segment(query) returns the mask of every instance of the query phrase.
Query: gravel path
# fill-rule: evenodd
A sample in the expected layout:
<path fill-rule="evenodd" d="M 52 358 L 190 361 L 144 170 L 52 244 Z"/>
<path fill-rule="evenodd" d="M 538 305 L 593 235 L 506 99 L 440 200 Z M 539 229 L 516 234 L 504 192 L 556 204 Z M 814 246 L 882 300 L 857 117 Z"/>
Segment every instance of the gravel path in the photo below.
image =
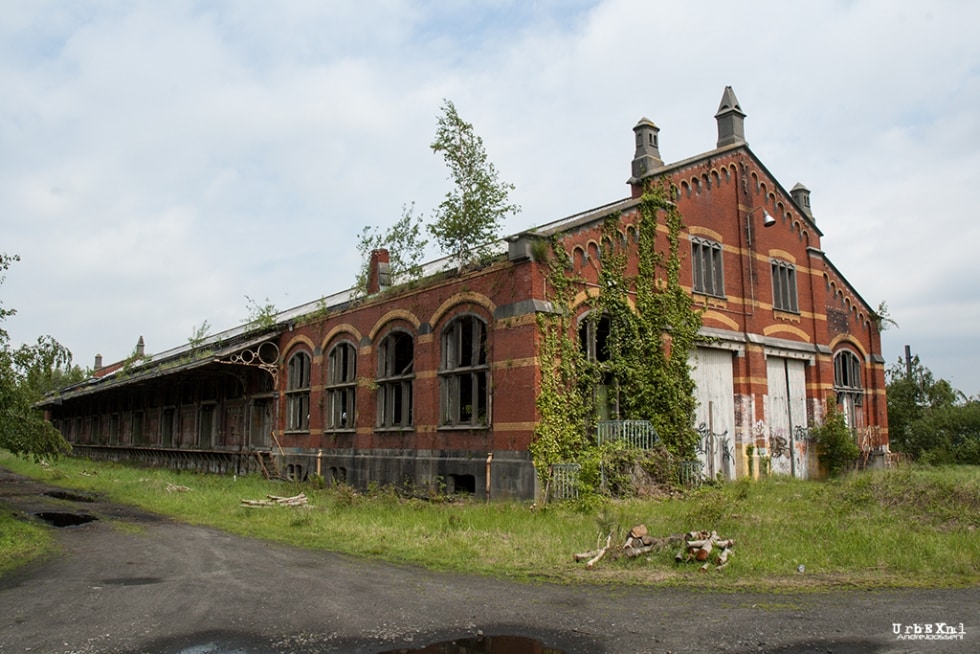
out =
<path fill-rule="evenodd" d="M 429 571 L 270 544 L 176 522 L 119 505 L 44 496 L 53 489 L 0 470 L 0 509 L 31 515 L 46 511 L 86 513 L 100 519 L 57 530 L 60 555 L 0 579 L 0 653 L 79 653 L 255 654 L 318 653 L 372 654 L 410 650 L 444 640 L 489 636 L 492 642 L 457 652 L 514 652 L 501 635 L 526 636 L 568 654 L 661 652 L 814 653 L 925 652 L 966 654 L 980 651 L 980 588 L 942 591 L 857 591 L 801 594 L 717 593 L 629 587 L 580 587 L 517 583 Z M 947 623 L 963 633 L 954 639 L 936 640 L 936 623 Z M 894 635 L 894 624 L 910 632 L 907 639 Z"/>

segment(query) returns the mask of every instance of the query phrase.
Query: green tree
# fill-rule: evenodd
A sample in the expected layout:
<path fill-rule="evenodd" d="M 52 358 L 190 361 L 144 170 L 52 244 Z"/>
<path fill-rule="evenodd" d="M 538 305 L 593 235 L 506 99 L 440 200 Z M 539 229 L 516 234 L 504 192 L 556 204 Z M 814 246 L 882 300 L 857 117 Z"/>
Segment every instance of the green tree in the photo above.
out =
<path fill-rule="evenodd" d="M 19 456 L 32 457 L 36 460 L 56 457 L 70 451 L 70 446 L 61 435 L 33 406 L 48 392 L 81 381 L 84 377 L 84 372 L 72 364 L 72 358 L 69 350 L 49 336 L 39 337 L 35 345 L 24 345 L 15 350 L 11 348 L 8 332 L 0 327 L 0 446 Z M 0 254 L 0 284 L 4 279 L 4 274 L 11 264 L 20 260 L 16 255 Z M 14 314 L 16 310 L 0 307 L 0 322 Z"/>
<path fill-rule="evenodd" d="M 435 139 L 431 145 L 432 150 L 442 154 L 449 169 L 454 186 L 435 211 L 434 222 L 427 227 L 443 252 L 451 256 L 461 270 L 475 259 L 482 257 L 490 243 L 497 239 L 501 221 L 504 216 L 518 212 L 519 206 L 510 202 L 508 196 L 515 186 L 501 181 L 493 164 L 488 161 L 482 138 L 475 133 L 472 125 L 461 119 L 452 101 L 444 100 Z"/>
<path fill-rule="evenodd" d="M 914 356 L 909 363 L 899 361 L 888 369 L 887 400 L 891 449 L 909 454 L 922 462 L 939 464 L 956 463 L 980 464 L 980 399 L 967 397 L 944 379 L 936 379 L 931 371 L 922 364 L 918 356 Z"/>
<path fill-rule="evenodd" d="M 389 268 L 391 279 L 398 282 L 410 282 L 418 279 L 422 273 L 422 262 L 428 240 L 422 237 L 423 214 L 415 214 L 415 206 L 411 205 L 403 206 L 402 217 L 382 234 L 377 227 L 365 227 L 358 239 L 357 249 L 361 256 L 362 265 L 355 284 L 355 288 L 359 295 L 366 293 L 369 273 L 368 269 L 370 254 L 373 250 L 386 249 L 389 254 Z"/>

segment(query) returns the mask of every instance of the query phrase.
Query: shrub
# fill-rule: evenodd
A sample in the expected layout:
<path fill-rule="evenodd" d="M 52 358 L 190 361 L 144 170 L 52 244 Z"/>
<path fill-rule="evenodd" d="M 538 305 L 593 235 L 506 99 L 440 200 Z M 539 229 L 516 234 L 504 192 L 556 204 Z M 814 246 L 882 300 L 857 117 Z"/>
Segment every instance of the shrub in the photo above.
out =
<path fill-rule="evenodd" d="M 811 434 L 818 449 L 818 460 L 832 478 L 849 470 L 860 455 L 860 451 L 846 422 L 844 414 L 836 408 L 836 403 L 828 401 L 828 413 L 823 423 L 811 429 Z"/>

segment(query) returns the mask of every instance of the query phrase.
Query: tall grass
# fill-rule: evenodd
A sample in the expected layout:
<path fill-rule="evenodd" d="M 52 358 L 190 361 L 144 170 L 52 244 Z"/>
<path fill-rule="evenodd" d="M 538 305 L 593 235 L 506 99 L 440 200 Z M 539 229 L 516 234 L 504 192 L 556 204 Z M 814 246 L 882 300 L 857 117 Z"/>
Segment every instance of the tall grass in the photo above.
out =
<path fill-rule="evenodd" d="M 256 477 L 231 478 L 63 459 L 45 468 L 0 454 L 0 465 L 65 486 L 104 493 L 112 498 L 187 521 L 262 539 L 444 570 L 527 579 L 681 585 L 709 588 L 939 587 L 980 583 L 980 468 L 913 468 L 863 473 L 832 481 L 813 482 L 782 478 L 721 484 L 667 499 L 535 507 L 529 504 L 432 501 L 402 498 L 384 489 L 361 495 L 346 487 L 318 489 L 313 486 L 269 481 Z M 642 522 L 653 536 L 707 529 L 736 540 L 732 561 L 725 569 L 702 575 L 698 566 L 674 563 L 674 550 L 668 549 L 631 559 L 615 546 L 592 571 L 571 560 L 574 552 L 592 549 L 610 533 L 613 543 L 623 543 L 630 528 Z M 309 507 L 250 508 L 239 501 L 302 492 L 309 496 Z M 174 491 L 173 485 L 188 487 L 188 491 Z"/>
<path fill-rule="evenodd" d="M 53 543 L 47 531 L 42 527 L 6 511 L 0 511 L 0 577 L 5 574 L 32 561 L 42 558 L 53 551 Z"/>

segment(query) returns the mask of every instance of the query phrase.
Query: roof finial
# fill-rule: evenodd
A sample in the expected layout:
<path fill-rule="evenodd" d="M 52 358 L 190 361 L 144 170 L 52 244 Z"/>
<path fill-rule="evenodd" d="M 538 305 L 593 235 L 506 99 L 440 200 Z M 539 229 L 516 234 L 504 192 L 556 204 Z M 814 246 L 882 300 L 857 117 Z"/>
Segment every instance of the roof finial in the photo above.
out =
<path fill-rule="evenodd" d="M 744 119 L 746 115 L 742 110 L 731 86 L 726 86 L 721 101 L 718 111 L 715 116 L 718 124 L 718 136 L 717 147 L 721 148 L 728 145 L 746 143 L 744 133 Z"/>
<path fill-rule="evenodd" d="M 636 147 L 632 167 L 632 178 L 637 181 L 647 176 L 655 169 L 664 166 L 659 150 L 659 129 L 649 118 L 642 118 L 634 127 Z"/>

